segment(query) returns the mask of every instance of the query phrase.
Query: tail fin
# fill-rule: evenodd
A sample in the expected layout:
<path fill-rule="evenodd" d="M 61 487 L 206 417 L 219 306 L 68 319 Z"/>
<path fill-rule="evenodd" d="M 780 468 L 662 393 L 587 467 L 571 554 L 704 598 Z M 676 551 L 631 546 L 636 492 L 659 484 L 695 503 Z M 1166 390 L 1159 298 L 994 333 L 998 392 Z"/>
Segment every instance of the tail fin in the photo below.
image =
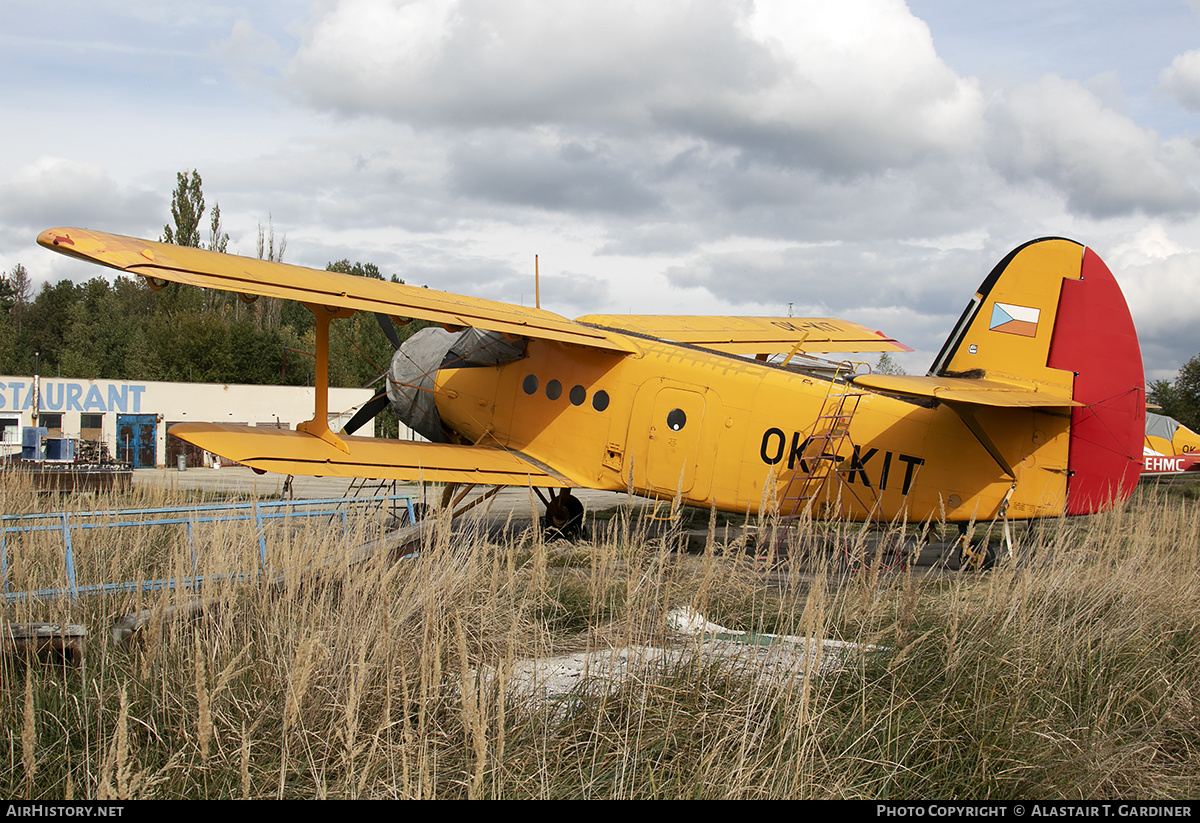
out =
<path fill-rule="evenodd" d="M 1094 513 L 1128 497 L 1139 477 L 1145 422 L 1145 382 L 1139 344 L 1128 307 L 1112 274 L 1095 252 L 1062 237 L 1032 241 L 1013 251 L 993 269 L 973 298 L 929 371 L 930 376 L 986 377 L 1071 397 L 1083 406 L 1072 409 L 1066 511 L 1070 514 Z"/>

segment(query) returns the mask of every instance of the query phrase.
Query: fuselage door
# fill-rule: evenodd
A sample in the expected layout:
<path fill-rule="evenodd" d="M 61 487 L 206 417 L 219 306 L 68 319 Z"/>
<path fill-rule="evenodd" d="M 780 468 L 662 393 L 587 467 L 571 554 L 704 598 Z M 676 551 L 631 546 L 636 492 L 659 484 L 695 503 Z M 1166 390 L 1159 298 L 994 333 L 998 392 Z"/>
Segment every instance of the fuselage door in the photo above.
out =
<path fill-rule="evenodd" d="M 691 390 L 664 386 L 655 395 L 646 436 L 645 459 L 646 480 L 651 489 L 668 494 L 691 492 L 695 484 L 706 406 L 704 394 Z"/>

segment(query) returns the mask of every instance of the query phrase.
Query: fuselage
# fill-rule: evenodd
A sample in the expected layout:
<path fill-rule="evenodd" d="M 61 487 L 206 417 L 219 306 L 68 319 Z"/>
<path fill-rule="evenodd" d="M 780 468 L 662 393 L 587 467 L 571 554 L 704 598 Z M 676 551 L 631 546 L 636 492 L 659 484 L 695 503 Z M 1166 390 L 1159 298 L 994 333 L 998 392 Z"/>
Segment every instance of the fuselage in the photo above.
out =
<path fill-rule="evenodd" d="M 465 442 L 515 449 L 582 487 L 622 490 L 728 511 L 754 513 L 773 508 L 793 515 L 811 500 L 813 516 L 828 517 L 960 521 L 995 517 L 1004 506 L 1014 519 L 1061 514 L 1065 500 L 1070 417 L 1041 410 L 982 410 L 977 417 L 1014 473 L 1010 477 L 950 407 L 857 391 L 841 382 L 732 355 L 640 338 L 638 355 L 618 355 L 542 340 L 530 340 L 525 357 L 503 365 L 442 368 L 437 375 L 437 405 L 444 424 Z M 828 473 L 822 473 L 816 454 L 836 452 Z M 821 437 L 841 424 L 848 426 L 845 437 Z"/>

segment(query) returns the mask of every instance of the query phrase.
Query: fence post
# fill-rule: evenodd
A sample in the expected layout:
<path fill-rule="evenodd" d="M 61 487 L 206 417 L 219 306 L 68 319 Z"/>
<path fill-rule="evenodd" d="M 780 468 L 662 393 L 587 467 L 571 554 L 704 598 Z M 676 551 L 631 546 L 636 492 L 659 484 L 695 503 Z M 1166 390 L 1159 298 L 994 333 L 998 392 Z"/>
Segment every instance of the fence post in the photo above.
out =
<path fill-rule="evenodd" d="M 259 504 L 256 500 L 254 504 L 254 516 L 259 539 L 260 557 L 261 568 L 265 571 L 267 570 L 267 560 L 266 551 L 265 532 Z"/>
<path fill-rule="evenodd" d="M 7 563 L 6 543 L 8 528 L 4 527 L 0 529 L 0 576 L 3 580 L 4 594 L 9 593 L 9 585 Z"/>
<path fill-rule="evenodd" d="M 67 512 L 63 511 L 61 515 L 63 537 L 65 546 L 65 562 L 68 585 L 70 595 L 73 600 L 78 598 L 78 589 L 76 584 L 76 580 L 72 546 L 70 534 L 70 527 Z"/>

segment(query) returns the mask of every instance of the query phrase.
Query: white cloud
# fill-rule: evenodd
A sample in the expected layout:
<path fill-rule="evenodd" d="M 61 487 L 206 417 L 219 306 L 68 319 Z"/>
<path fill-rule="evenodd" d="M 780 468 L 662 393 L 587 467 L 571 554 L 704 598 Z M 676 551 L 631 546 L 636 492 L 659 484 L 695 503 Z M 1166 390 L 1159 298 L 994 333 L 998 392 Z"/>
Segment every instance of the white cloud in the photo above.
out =
<path fill-rule="evenodd" d="M 1100 218 L 1126 214 L 1178 214 L 1198 207 L 1196 150 L 1184 140 L 1168 142 L 1101 103 L 1096 94 L 1076 82 L 1050 76 L 984 100 L 975 79 L 959 77 L 938 57 L 929 29 L 899 0 L 763 0 L 757 3 L 671 0 L 655 3 L 561 1 L 551 15 L 531 0 L 500 4 L 474 0 L 417 0 L 396 4 L 335 0 L 318 8 L 288 69 L 288 80 L 311 105 L 348 114 L 388 118 L 414 127 L 447 145 L 447 192 L 458 198 L 591 214 L 656 212 L 668 220 L 695 220 L 701 202 L 732 231 L 745 231 L 751 218 L 772 237 L 849 236 L 837 228 L 865 222 L 897 236 L 956 233 L 1006 196 L 1006 186 L 1058 197 L 1070 211 Z"/>
<path fill-rule="evenodd" d="M 1122 290 L 1136 323 L 1145 361 L 1152 368 L 1163 363 L 1180 363 L 1200 352 L 1200 329 L 1194 321 L 1200 303 L 1200 247 L 1182 242 L 1169 234 L 1163 226 L 1152 224 L 1139 229 L 1104 253 L 1106 261 L 1121 283 Z M 1155 377 L 1173 378 L 1173 374 L 1155 373 Z"/>
<path fill-rule="evenodd" d="M 617 152 L 606 141 L 588 140 L 553 141 L 550 145 L 526 138 L 518 141 L 496 140 L 464 142 L 453 150 L 450 188 L 453 193 L 490 201 L 580 213 L 609 212 L 626 215 L 643 213 L 657 205 L 658 196 L 639 179 L 637 147 L 622 145 Z"/>
<path fill-rule="evenodd" d="M 53 225 L 108 225 L 145 226 L 147 216 L 155 211 L 166 213 L 166 196 L 127 187 L 116 182 L 100 164 L 82 163 L 56 157 L 43 156 L 18 168 L 9 180 L 0 185 L 0 219 L 9 226 L 20 226 L 36 232 Z"/>
<path fill-rule="evenodd" d="M 43 156 L 17 167 L 8 179 L 0 183 L 0 246 L 6 269 L 18 262 L 25 264 L 36 283 L 69 279 L 81 282 L 105 274 L 105 270 L 58 255 L 49 254 L 35 244 L 39 231 L 56 226 L 84 226 L 113 228 L 124 233 L 157 237 L 165 221 L 156 222 L 158 215 L 167 215 L 166 197 L 118 183 L 100 164 L 77 162 L 50 156 Z"/>
<path fill-rule="evenodd" d="M 796 313 L 810 315 L 846 314 L 847 310 L 890 306 L 925 312 L 950 314 L 959 311 L 988 272 L 978 264 L 979 252 L 947 251 L 861 239 L 852 243 L 828 243 L 765 249 L 749 245 L 746 249 L 701 254 L 687 264 L 673 267 L 667 271 L 668 280 L 677 287 L 703 287 L 724 302 L 737 305 L 793 302 Z"/>
<path fill-rule="evenodd" d="M 234 22 L 230 35 L 215 46 L 215 52 L 227 70 L 242 83 L 253 86 L 273 85 L 273 80 L 286 66 L 289 56 L 274 38 L 256 29 L 250 21 L 242 19 Z"/>
<path fill-rule="evenodd" d="M 936 55 L 929 29 L 898 0 L 849 0 L 840 3 L 775 1 L 758 3 L 747 25 L 754 42 L 766 46 L 774 59 L 777 74 L 750 91 L 737 110 L 744 130 L 793 143 L 788 153 L 796 164 L 826 166 L 833 169 L 879 168 L 907 164 L 929 153 L 954 154 L 976 141 L 984 102 L 975 81 L 956 76 Z M 818 163 L 804 163 L 805 154 L 819 159 Z"/>
<path fill-rule="evenodd" d="M 991 129 L 987 152 L 992 163 L 1015 183 L 1043 183 L 1059 191 L 1072 211 L 1097 217 L 1108 217 L 1136 212 L 1147 214 L 1194 212 L 1200 203 L 1195 183 L 1200 166 L 1194 146 L 1184 141 L 1160 142 L 1158 134 L 1103 106 L 1094 94 L 1075 81 L 1049 76 L 1031 84 L 1023 85 L 996 99 L 988 112 Z"/>
<path fill-rule="evenodd" d="M 549 10 L 544 4 L 523 0 L 501 4 L 474 0 L 426 0 L 389 4 L 358 0 L 343 0 L 324 6 L 306 29 L 305 40 L 291 67 L 291 77 L 315 104 L 351 113 L 377 113 L 412 122 L 466 125 L 526 125 L 547 122 L 633 122 L 646 117 L 645 103 L 682 79 L 688 87 L 731 84 L 723 75 L 740 72 L 743 60 L 709 60 L 730 22 L 727 7 L 720 3 L 598 3 L 564 0 Z"/>
<path fill-rule="evenodd" d="M 377 114 L 420 125 L 527 128 L 548 124 L 565 131 L 588 129 L 607 135 L 692 135 L 780 163 L 852 174 L 911 162 L 931 152 L 954 152 L 977 135 L 983 103 L 975 82 L 957 77 L 936 57 L 929 31 L 899 0 L 858 0 L 838 4 L 768 0 L 756 4 L 673 0 L 652 3 L 561 0 L 551 12 L 532 0 L 500 4 L 475 0 L 432 0 L 386 5 L 358 0 L 344 0 L 325 6 L 308 27 L 288 77 L 313 105 L 353 114 Z"/>
<path fill-rule="evenodd" d="M 1184 108 L 1194 112 L 1200 112 L 1200 50 L 1193 50 L 1177 56 L 1169 67 L 1163 70 L 1160 76 L 1160 82 Z"/>

